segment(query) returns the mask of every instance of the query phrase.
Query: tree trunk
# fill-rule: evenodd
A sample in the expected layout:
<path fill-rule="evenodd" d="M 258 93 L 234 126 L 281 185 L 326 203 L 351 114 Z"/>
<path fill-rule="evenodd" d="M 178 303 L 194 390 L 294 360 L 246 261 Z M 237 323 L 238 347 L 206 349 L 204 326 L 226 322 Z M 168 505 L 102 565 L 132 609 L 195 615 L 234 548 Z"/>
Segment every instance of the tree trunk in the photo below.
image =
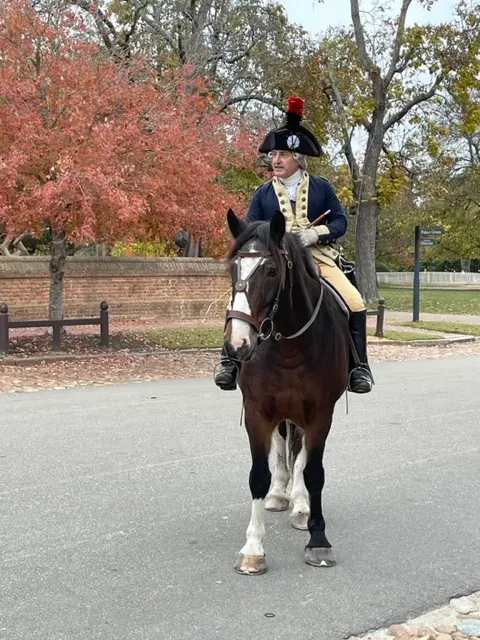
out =
<path fill-rule="evenodd" d="M 356 186 L 355 195 L 359 205 L 356 233 L 356 249 L 357 277 L 360 291 L 366 302 L 375 302 L 378 298 L 376 266 L 377 219 L 380 213 L 378 201 L 377 185 L 378 165 L 383 142 L 383 119 L 384 99 L 379 95 L 369 136 L 369 141 L 362 171 L 362 182 Z"/>
<path fill-rule="evenodd" d="M 58 232 L 52 228 L 51 256 L 50 267 L 50 283 L 49 306 L 49 319 L 56 320 L 63 319 L 64 315 L 64 280 L 66 257 L 66 240 L 64 232 Z"/>
<path fill-rule="evenodd" d="M 360 291 L 365 300 L 368 302 L 376 301 L 378 297 L 375 260 L 376 250 L 376 235 L 378 208 L 377 202 L 373 199 L 364 200 L 360 202 L 357 218 L 356 237 L 356 273 Z"/>

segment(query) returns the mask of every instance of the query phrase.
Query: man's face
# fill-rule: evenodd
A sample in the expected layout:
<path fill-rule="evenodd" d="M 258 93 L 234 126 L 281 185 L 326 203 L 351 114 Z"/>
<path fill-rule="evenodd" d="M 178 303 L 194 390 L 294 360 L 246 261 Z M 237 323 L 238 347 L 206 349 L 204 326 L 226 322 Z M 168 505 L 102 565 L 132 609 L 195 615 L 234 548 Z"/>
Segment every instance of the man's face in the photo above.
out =
<path fill-rule="evenodd" d="M 288 178 L 294 174 L 299 168 L 299 163 L 294 159 L 292 151 L 272 151 L 269 155 L 273 168 L 273 172 L 276 177 L 283 178 Z"/>

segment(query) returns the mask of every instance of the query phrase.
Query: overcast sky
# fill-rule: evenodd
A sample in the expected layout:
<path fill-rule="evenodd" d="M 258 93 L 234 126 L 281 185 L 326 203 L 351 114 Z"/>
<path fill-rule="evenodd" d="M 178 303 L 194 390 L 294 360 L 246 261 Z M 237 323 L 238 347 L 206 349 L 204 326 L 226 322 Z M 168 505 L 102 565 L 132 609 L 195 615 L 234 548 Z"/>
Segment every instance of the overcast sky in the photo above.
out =
<path fill-rule="evenodd" d="M 351 24 L 350 5 L 350 0 L 326 0 L 320 5 L 317 0 L 279 0 L 286 8 L 290 20 L 302 25 L 314 34 L 324 31 L 328 26 L 344 25 Z M 432 22 L 437 23 L 450 21 L 453 16 L 453 9 L 456 0 L 438 0 L 430 12 L 423 8 L 418 0 L 414 0 L 410 7 L 407 19 L 407 24 Z M 360 0 L 360 8 L 366 10 L 374 4 L 378 4 L 379 0 Z M 401 4 L 401 0 L 391 0 L 391 4 L 395 14 L 398 14 Z"/>

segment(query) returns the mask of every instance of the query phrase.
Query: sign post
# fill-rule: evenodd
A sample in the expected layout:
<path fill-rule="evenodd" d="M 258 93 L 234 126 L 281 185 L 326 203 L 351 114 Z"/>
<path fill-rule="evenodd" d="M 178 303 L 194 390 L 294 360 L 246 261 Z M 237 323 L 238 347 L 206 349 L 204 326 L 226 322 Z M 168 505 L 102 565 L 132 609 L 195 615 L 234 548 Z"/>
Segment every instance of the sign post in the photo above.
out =
<path fill-rule="evenodd" d="M 435 246 L 437 243 L 437 237 L 441 236 L 444 232 L 444 227 L 435 227 L 423 228 L 418 225 L 415 228 L 414 278 L 413 301 L 413 320 L 414 322 L 419 320 L 420 307 L 420 250 L 421 246 Z"/>
<path fill-rule="evenodd" d="M 420 301 L 420 226 L 417 225 L 415 228 L 415 247 L 414 270 L 414 283 L 413 296 L 413 321 L 415 322 L 419 320 Z"/>

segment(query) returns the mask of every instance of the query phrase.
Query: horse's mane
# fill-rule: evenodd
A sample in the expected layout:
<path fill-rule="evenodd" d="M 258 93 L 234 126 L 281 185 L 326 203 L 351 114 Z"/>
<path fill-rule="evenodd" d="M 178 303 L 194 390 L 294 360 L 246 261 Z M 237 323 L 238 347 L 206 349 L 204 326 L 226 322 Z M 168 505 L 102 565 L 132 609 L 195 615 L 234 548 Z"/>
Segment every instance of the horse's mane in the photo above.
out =
<path fill-rule="evenodd" d="M 284 269 L 285 261 L 280 250 L 283 249 L 287 251 L 289 260 L 291 260 L 296 267 L 303 264 L 309 276 L 318 279 L 318 273 L 309 250 L 301 247 L 295 235 L 291 233 L 285 233 L 282 243 L 282 248 L 275 243 L 270 234 L 270 223 L 261 221 L 249 224 L 245 230 L 236 238 L 233 246 L 229 253 L 228 258 L 230 260 L 234 258 L 243 246 L 250 242 L 257 240 L 267 249 L 271 252 L 276 264 L 278 268 Z"/>

